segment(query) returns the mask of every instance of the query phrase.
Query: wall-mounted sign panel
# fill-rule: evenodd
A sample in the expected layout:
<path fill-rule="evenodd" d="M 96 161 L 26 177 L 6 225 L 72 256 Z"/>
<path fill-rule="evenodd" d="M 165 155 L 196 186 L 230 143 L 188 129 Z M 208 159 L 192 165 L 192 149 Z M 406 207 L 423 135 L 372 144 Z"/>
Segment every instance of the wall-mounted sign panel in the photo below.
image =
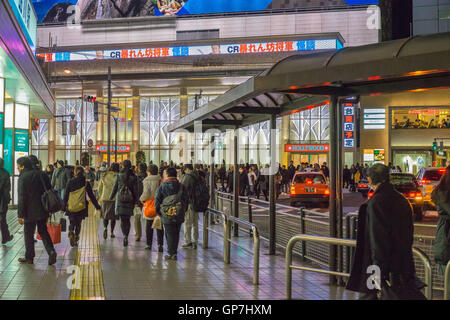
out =
<path fill-rule="evenodd" d="M 364 109 L 363 112 L 363 125 L 364 129 L 385 129 L 386 123 L 386 110 L 383 108 L 374 108 L 372 109 Z"/>

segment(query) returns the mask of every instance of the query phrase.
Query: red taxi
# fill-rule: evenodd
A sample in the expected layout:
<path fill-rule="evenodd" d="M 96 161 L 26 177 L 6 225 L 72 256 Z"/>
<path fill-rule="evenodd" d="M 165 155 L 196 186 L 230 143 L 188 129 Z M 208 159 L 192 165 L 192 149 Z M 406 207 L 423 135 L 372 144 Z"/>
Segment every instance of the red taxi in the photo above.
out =
<path fill-rule="evenodd" d="M 318 172 L 299 172 L 294 175 L 291 186 L 290 193 L 290 205 L 293 206 L 319 205 L 322 207 L 328 208 L 329 204 L 329 197 L 330 193 L 328 185 L 325 177 L 322 173 Z"/>

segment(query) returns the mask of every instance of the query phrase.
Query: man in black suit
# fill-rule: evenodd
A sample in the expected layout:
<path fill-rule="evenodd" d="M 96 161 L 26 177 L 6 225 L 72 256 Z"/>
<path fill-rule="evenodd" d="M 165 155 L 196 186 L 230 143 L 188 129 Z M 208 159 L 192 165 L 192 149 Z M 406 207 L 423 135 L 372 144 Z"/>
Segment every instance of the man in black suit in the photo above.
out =
<path fill-rule="evenodd" d="M 20 173 L 18 183 L 18 220 L 20 224 L 24 225 L 25 257 L 17 259 L 20 263 L 29 264 L 33 264 L 33 260 L 35 256 L 34 239 L 34 235 L 36 227 L 41 237 L 45 248 L 49 256 L 48 264 L 53 265 L 56 261 L 57 255 L 50 236 L 47 229 L 47 219 L 49 215 L 42 205 L 41 198 L 46 189 L 50 189 L 51 185 L 48 176 L 33 165 L 32 161 L 27 157 L 22 157 L 17 160 L 17 167 Z"/>

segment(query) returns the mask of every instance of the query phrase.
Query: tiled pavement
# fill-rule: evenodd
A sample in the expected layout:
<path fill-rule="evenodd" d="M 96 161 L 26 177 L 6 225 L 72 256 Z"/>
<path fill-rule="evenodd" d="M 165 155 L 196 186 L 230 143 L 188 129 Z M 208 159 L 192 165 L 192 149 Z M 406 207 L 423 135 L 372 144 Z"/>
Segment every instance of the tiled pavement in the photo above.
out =
<path fill-rule="evenodd" d="M 123 247 L 119 221 L 116 227 L 116 238 L 104 240 L 102 236 L 102 223 L 98 223 L 98 236 L 100 248 L 100 264 L 102 272 L 105 299 L 142 299 L 146 300 L 193 299 L 197 300 L 216 299 L 285 299 L 285 265 L 284 254 L 279 253 L 275 256 L 266 255 L 267 249 L 263 241 L 261 246 L 260 269 L 260 285 L 252 285 L 252 272 L 253 261 L 251 255 L 233 246 L 231 250 L 231 264 L 227 265 L 223 262 L 222 239 L 210 232 L 209 249 L 203 250 L 200 245 L 197 250 L 179 250 L 178 261 L 164 261 L 164 254 L 156 252 L 156 238 L 152 252 L 144 250 L 145 241 L 135 242 L 132 229 L 128 248 Z M 70 247 L 67 237 L 67 233 L 63 233 L 62 243 L 56 245 L 58 256 L 56 266 L 47 266 L 47 255 L 40 241 L 36 245 L 35 265 L 20 265 L 16 259 L 24 253 L 23 235 L 20 226 L 16 223 L 15 212 L 9 212 L 10 228 L 14 233 L 15 239 L 0 249 L 0 299 L 70 299 L 70 292 L 66 283 L 68 279 L 67 268 L 75 263 L 77 249 Z M 327 299 L 336 300 L 355 299 L 356 295 L 339 287 L 328 285 L 328 276 L 299 270 L 293 270 L 293 299 Z M 250 246 L 252 242 L 248 235 L 242 234 L 236 241 Z M 200 241 L 203 234 L 200 229 Z"/>

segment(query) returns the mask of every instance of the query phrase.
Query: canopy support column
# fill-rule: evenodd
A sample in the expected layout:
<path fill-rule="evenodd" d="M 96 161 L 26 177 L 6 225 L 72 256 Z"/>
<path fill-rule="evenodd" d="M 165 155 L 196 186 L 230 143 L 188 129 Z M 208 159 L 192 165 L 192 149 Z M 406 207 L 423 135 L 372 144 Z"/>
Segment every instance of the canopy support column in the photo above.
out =
<path fill-rule="evenodd" d="M 266 177 L 269 179 L 269 227 L 270 231 L 269 236 L 269 255 L 275 255 L 276 249 L 276 225 L 275 188 L 275 182 L 274 184 L 275 175 L 278 169 L 276 162 L 276 151 L 277 153 L 276 144 L 276 115 L 271 113 L 270 120 L 270 171 Z"/>
<path fill-rule="evenodd" d="M 339 118 L 338 97 L 336 96 L 331 96 L 329 109 L 330 115 L 330 129 L 329 174 L 330 197 L 329 200 L 329 213 L 330 237 L 337 237 L 338 234 L 337 229 L 337 220 L 339 212 L 339 203 L 342 204 L 339 199 L 340 199 L 343 191 L 338 188 L 342 186 L 338 182 L 341 177 L 340 166 L 337 162 L 341 159 L 342 147 L 342 143 L 340 143 L 339 138 L 340 134 L 338 132 L 342 130 L 340 123 L 339 125 L 340 116 Z M 337 246 L 330 245 L 329 260 L 329 265 L 330 271 L 337 271 Z M 333 276 L 330 276 L 330 283 L 335 283 L 337 277 Z"/>
<path fill-rule="evenodd" d="M 213 208 L 217 209 L 215 201 L 215 174 L 214 169 L 215 161 L 215 138 L 214 134 L 211 134 L 211 152 L 210 156 L 211 156 L 209 177 L 210 179 L 209 183 L 210 187 L 210 207 Z"/>
<path fill-rule="evenodd" d="M 237 126 L 234 130 L 234 139 L 233 146 L 234 150 L 233 159 L 233 164 L 234 168 L 233 175 L 233 211 L 234 217 L 239 218 L 239 180 L 238 157 L 238 134 L 239 132 Z M 236 238 L 238 235 L 238 224 L 234 222 L 233 229 L 234 229 L 233 234 Z"/>

